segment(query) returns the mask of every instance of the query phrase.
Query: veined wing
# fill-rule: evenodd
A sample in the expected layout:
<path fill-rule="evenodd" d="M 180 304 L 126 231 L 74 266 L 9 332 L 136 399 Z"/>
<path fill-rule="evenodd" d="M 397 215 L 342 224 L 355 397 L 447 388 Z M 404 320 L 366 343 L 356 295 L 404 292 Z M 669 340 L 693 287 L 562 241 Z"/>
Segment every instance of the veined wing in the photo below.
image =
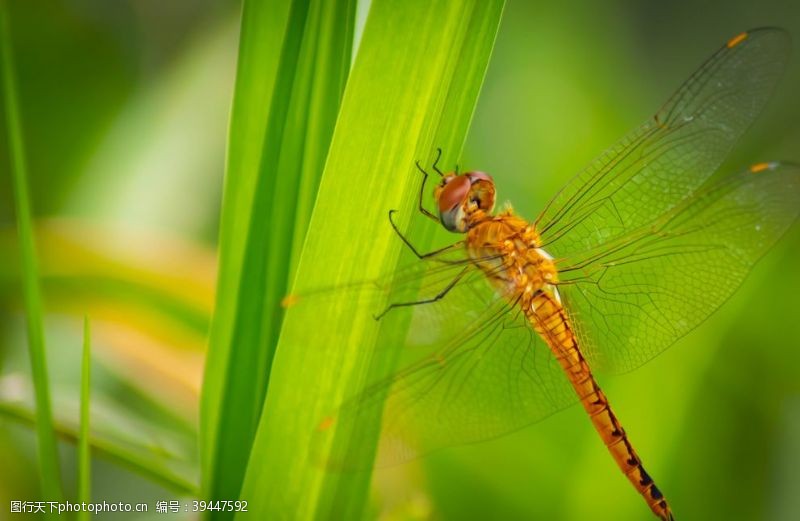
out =
<path fill-rule="evenodd" d="M 701 66 L 654 116 L 595 160 L 567 184 L 548 204 L 536 222 L 545 250 L 557 257 L 569 257 L 600 246 L 653 221 L 691 195 L 717 169 L 736 141 L 762 109 L 784 69 L 789 51 L 789 38 L 783 30 L 765 27 L 745 33 L 732 39 Z"/>
<path fill-rule="evenodd" d="M 349 306 L 354 301 L 358 301 L 358 308 L 377 316 L 386 310 L 387 301 L 398 302 L 430 299 L 447 287 L 467 267 L 474 266 L 476 260 L 466 257 L 463 244 L 456 243 L 435 256 L 424 259 L 417 259 L 391 272 L 375 278 L 362 279 L 325 287 L 306 288 L 301 285 L 283 299 L 282 305 L 289 308 L 298 305 L 334 305 L 345 300 Z M 479 270 L 468 270 L 459 280 L 459 285 L 472 285 L 475 279 L 483 279 Z M 489 262 L 494 259 L 480 259 Z"/>
<path fill-rule="evenodd" d="M 369 386 L 345 403 L 321 423 L 315 435 L 311 451 L 322 455 L 322 464 L 335 469 L 367 469 L 374 463 L 363 447 L 371 442 L 373 436 L 362 427 L 383 418 L 376 465 L 381 466 L 396 464 L 443 447 L 469 443 L 496 437 L 530 424 L 573 403 L 577 400 L 561 368 L 538 336 L 529 326 L 519 308 L 494 290 L 477 267 L 472 268 L 480 277 L 469 278 L 455 286 L 444 300 L 414 308 L 407 344 L 419 358 L 419 349 L 424 349 L 427 355 L 396 373 Z"/>
<path fill-rule="evenodd" d="M 558 260 L 562 281 L 559 288 L 585 356 L 594 367 L 620 372 L 631 370 L 649 360 L 702 322 L 736 290 L 754 265 L 784 233 L 800 214 L 800 166 L 791 164 L 763 163 L 703 188 L 651 223 L 582 253 Z"/>

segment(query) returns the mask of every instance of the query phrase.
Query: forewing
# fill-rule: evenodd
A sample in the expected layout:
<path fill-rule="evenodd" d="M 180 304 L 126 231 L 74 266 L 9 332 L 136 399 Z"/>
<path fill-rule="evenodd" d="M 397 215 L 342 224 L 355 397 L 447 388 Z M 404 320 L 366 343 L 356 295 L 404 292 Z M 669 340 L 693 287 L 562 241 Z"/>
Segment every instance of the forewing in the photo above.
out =
<path fill-rule="evenodd" d="M 784 69 L 789 51 L 789 38 L 783 30 L 771 28 L 752 30 L 731 40 L 700 67 L 654 116 L 595 160 L 567 184 L 550 202 L 536 221 L 544 248 L 555 257 L 569 257 L 611 241 L 650 222 L 687 198 L 717 169 L 736 141 L 762 109 Z"/>
<path fill-rule="evenodd" d="M 652 358 L 702 322 L 738 288 L 753 266 L 784 233 L 800 214 L 800 166 L 789 164 L 770 163 L 758 165 L 740 174 L 728 177 L 697 193 L 651 224 L 581 254 L 559 261 L 562 283 L 559 288 L 566 307 L 572 317 L 580 344 L 592 366 L 618 372 L 634 369 Z"/>

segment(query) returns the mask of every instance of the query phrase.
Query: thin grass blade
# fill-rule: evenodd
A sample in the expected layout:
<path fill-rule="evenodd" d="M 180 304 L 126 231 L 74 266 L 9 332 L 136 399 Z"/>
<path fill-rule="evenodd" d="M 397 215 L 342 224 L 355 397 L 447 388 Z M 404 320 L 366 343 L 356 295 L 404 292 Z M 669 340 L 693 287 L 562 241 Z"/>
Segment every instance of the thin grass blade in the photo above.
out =
<path fill-rule="evenodd" d="M 84 320 L 84 329 L 83 334 L 84 338 L 81 369 L 80 427 L 78 449 L 78 491 L 77 498 L 79 503 L 91 503 L 91 462 L 90 439 L 90 398 L 91 366 L 91 346 L 90 325 L 88 315 Z M 86 510 L 82 510 L 77 517 L 78 521 L 85 521 L 89 519 L 90 513 Z"/>
<path fill-rule="evenodd" d="M 28 179 L 19 102 L 16 89 L 15 70 L 7 2 L 0 0 L 0 51 L 2 58 L 1 68 L 4 106 L 11 163 L 10 167 L 22 265 L 22 286 L 26 312 L 30 362 L 36 400 L 36 427 L 42 500 L 59 501 L 62 496 L 59 459 L 55 433 L 53 425 L 48 380 L 43 321 L 43 310 L 28 188 Z"/>
<path fill-rule="evenodd" d="M 138 446 L 104 435 L 90 433 L 90 447 L 95 457 L 102 458 L 142 476 L 178 494 L 187 495 L 197 495 L 199 490 L 196 482 L 196 470 L 189 469 L 177 463 L 179 455 L 168 453 L 169 449 L 164 447 Z M 33 428 L 35 427 L 36 417 L 33 411 L 23 405 L 0 400 L 0 419 Z M 57 420 L 54 425 L 59 438 L 69 443 L 78 445 L 80 427 L 73 422 Z"/>

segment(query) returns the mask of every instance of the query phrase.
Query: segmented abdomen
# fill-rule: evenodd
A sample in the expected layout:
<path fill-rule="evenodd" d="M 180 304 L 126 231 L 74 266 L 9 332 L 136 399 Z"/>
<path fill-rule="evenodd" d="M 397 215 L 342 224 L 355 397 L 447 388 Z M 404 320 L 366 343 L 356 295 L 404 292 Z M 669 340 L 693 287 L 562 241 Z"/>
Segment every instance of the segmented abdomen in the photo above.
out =
<path fill-rule="evenodd" d="M 666 500 L 643 467 L 624 430 L 612 410 L 605 395 L 599 387 L 586 361 L 581 353 L 566 312 L 554 294 L 546 290 L 541 290 L 529 299 L 523 299 L 526 315 L 536 331 L 541 335 L 564 370 L 593 424 L 615 461 L 656 515 L 663 520 L 674 520 L 673 516 Z"/>

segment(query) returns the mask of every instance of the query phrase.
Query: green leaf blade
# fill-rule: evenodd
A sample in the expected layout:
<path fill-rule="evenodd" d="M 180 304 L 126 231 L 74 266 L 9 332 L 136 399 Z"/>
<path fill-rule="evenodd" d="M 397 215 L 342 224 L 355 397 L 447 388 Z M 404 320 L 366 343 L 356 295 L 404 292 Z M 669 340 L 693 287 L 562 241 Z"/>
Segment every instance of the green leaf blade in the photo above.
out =
<path fill-rule="evenodd" d="M 416 1 L 400 3 L 378 0 L 372 6 L 354 68 L 350 76 L 296 278 L 297 292 L 376 277 L 398 262 L 402 246 L 386 221 L 387 210 L 397 207 L 400 226 L 405 229 L 416 212 L 416 198 L 421 180 L 413 165 L 415 160 L 429 161 L 436 146 L 445 149 L 445 165 L 456 158 L 463 143 L 490 54 L 504 3 L 465 1 L 431 4 Z M 371 367 L 371 350 L 376 346 L 401 348 L 407 324 L 401 317 L 376 323 L 369 313 L 358 312 L 355 298 L 317 305 L 301 305 L 288 309 L 274 363 L 269 390 L 240 498 L 249 501 L 249 515 L 267 519 L 361 518 L 369 483 L 369 473 L 338 474 L 325 471 L 309 449 L 314 430 L 340 402 L 358 390 L 367 377 L 390 367 Z M 358 439 L 372 442 L 356 448 L 367 461 L 372 455 L 379 425 L 365 425 Z"/>
<path fill-rule="evenodd" d="M 237 497 L 269 380 L 270 370 L 283 314 L 278 304 L 287 291 L 287 283 L 296 263 L 297 243 L 302 242 L 328 148 L 350 60 L 355 2 L 351 0 L 321 1 L 298 0 L 291 2 L 245 2 L 238 77 L 229 140 L 229 155 L 220 239 L 220 267 L 217 304 L 212 328 L 201 408 L 201 435 L 203 466 L 203 487 L 208 497 L 226 500 Z M 210 514 L 217 518 L 228 518 L 232 513 L 218 512 Z"/>

